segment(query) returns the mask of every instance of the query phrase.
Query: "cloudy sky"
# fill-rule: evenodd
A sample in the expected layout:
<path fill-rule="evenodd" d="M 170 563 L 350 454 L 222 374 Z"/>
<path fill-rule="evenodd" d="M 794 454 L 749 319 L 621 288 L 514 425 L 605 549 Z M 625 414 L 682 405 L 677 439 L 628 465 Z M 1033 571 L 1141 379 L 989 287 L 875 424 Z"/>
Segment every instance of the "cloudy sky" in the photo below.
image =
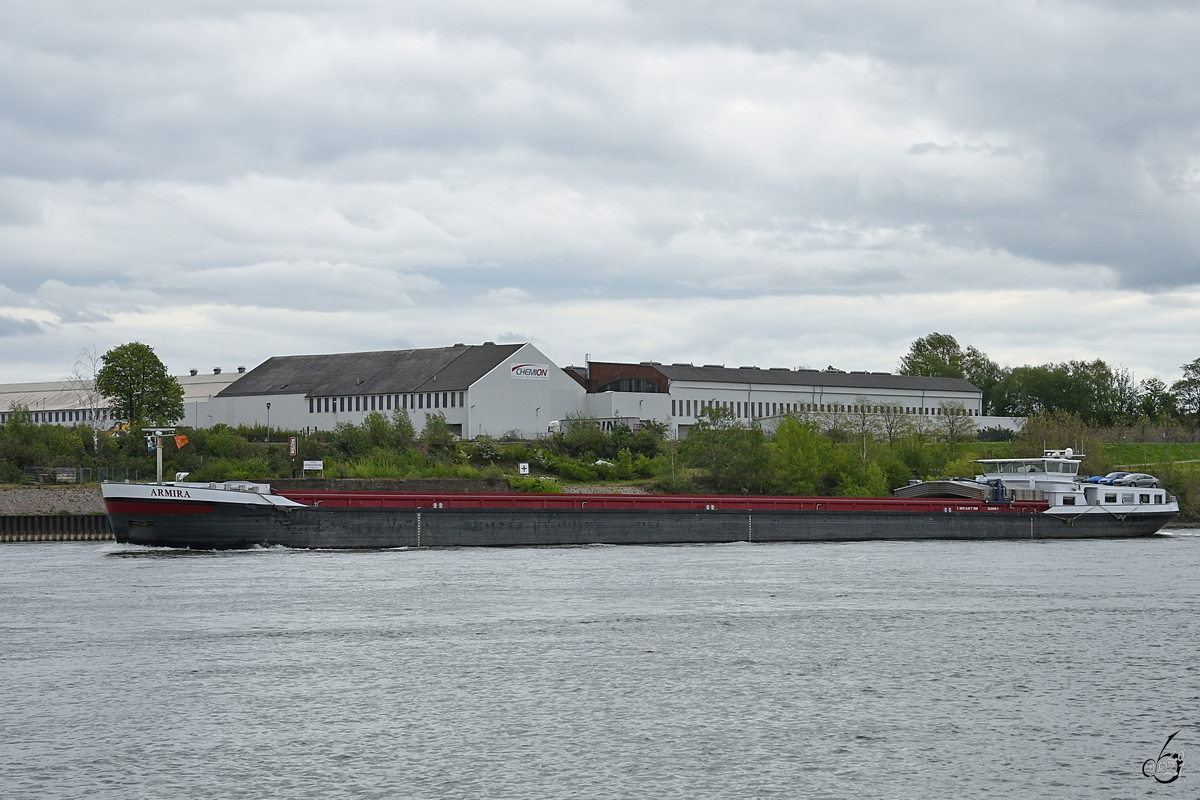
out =
<path fill-rule="evenodd" d="M 138 340 L 152 345 L 174 373 L 257 364 L 273 355 L 529 340 L 563 365 L 585 358 L 891 370 L 915 337 L 940 330 L 1011 365 L 1096 357 L 1169 381 L 1200 352 L 1200 11 L 1194 2 L 767 0 L 515 0 L 511 2 L 340 0 L 109 0 L 105 3 L 44 1 L 0 5 L 0 381 L 60 379 L 83 350 Z"/>

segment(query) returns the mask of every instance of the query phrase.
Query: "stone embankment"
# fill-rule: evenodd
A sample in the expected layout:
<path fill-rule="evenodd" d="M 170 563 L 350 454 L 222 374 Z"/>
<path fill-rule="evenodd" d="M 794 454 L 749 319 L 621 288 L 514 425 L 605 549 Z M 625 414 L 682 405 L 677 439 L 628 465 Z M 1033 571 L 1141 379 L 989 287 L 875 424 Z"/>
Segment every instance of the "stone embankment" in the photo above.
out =
<path fill-rule="evenodd" d="M 52 515 L 65 513 L 72 514 L 101 514 L 105 511 L 99 486 L 16 486 L 0 488 L 0 515 Z"/>
<path fill-rule="evenodd" d="M 99 488 L 95 486 L 46 487 L 34 486 L 0 487 L 0 542 L 109 540 L 113 538 L 108 522 Z"/>

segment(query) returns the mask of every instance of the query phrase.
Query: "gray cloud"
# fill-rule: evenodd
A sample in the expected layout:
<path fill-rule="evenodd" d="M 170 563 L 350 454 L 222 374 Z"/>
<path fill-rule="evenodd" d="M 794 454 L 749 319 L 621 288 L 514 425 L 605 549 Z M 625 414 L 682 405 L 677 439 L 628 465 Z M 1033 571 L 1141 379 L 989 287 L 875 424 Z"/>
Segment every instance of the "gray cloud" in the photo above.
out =
<path fill-rule="evenodd" d="M 686 306 L 701 297 L 737 305 L 768 297 L 893 298 L 892 311 L 876 306 L 871 324 L 909 331 L 912 297 L 969 289 L 981 300 L 1000 290 L 1153 292 L 1159 305 L 1188 308 L 1200 276 L 1200 91 L 1185 77 L 1196 73 L 1200 11 L 1181 3 L 1089 3 L 675 2 L 348 2 L 55 2 L 0 8 L 0 283 L 9 288 L 0 308 L 47 336 L 120 335 L 172 309 L 193 328 L 177 344 L 187 352 L 225 308 L 251 330 L 325 314 L 393 309 L 474 328 L 455 308 L 536 306 L 553 316 L 581 298 L 596 304 L 654 302 L 669 316 L 639 323 L 688 329 Z M 414 331 L 376 331 L 377 340 L 340 332 L 320 339 L 334 349 L 423 340 Z M 781 336 L 799 336 L 783 318 L 761 321 Z M 870 347 L 895 347 L 877 337 L 855 357 L 879 364 Z M 469 338 L 446 328 L 428 344 Z M 738 347 L 784 350 L 747 336 Z M 518 326 L 532 337 L 544 336 L 528 318 Z M 514 323 L 477 329 L 491 339 Z"/>

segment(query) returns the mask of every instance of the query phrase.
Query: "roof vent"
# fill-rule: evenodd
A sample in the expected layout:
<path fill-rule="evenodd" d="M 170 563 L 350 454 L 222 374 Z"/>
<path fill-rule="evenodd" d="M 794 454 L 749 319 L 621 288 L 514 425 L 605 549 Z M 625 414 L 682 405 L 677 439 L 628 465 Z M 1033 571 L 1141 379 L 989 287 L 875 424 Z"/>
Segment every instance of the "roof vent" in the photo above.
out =
<path fill-rule="evenodd" d="M 674 362 L 671 366 L 682 367 L 691 367 L 694 365 L 690 362 Z"/>
<path fill-rule="evenodd" d="M 244 366 L 238 366 L 236 371 L 240 374 L 244 374 L 246 371 L 246 367 Z"/>
<path fill-rule="evenodd" d="M 198 370 L 196 369 L 190 369 L 188 373 L 192 376 L 197 376 L 198 374 Z"/>
<path fill-rule="evenodd" d="M 705 364 L 704 367 L 707 368 L 724 368 L 724 364 Z"/>
<path fill-rule="evenodd" d="M 456 343 L 455 342 L 454 347 L 464 347 L 467 346 L 463 343 Z"/>
<path fill-rule="evenodd" d="M 482 344 L 485 346 L 495 346 L 495 342 L 493 341 L 486 341 Z"/>
<path fill-rule="evenodd" d="M 218 368 L 213 368 L 213 375 L 217 375 L 221 374 L 222 370 L 220 367 L 216 367 Z"/>
<path fill-rule="evenodd" d="M 769 368 L 772 371 L 792 371 L 788 368 L 784 367 L 773 367 Z"/>

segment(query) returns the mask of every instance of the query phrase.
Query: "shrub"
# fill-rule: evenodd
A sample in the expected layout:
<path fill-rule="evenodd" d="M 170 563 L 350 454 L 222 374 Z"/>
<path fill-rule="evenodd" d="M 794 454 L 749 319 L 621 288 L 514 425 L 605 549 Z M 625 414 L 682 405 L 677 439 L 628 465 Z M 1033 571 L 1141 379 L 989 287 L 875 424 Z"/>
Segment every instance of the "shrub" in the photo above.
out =
<path fill-rule="evenodd" d="M 514 491 L 529 493 L 561 493 L 562 488 L 557 482 L 550 478 L 526 476 L 510 476 L 509 481 L 509 487 Z"/>

